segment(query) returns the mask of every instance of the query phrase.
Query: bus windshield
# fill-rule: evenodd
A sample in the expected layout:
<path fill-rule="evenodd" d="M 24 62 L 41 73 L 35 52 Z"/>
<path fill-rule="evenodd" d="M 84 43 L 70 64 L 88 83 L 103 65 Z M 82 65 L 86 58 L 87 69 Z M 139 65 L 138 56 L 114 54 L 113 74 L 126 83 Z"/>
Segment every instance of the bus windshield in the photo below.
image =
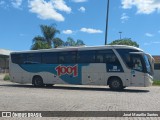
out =
<path fill-rule="evenodd" d="M 146 67 L 147 74 L 148 73 L 152 75 L 153 73 L 152 72 L 152 68 L 147 56 L 148 55 L 144 55 L 144 59 Z"/>
<path fill-rule="evenodd" d="M 131 53 L 131 58 L 132 64 L 131 62 L 132 68 L 132 69 L 142 72 L 148 73 L 148 74 L 152 75 L 153 74 L 151 64 L 150 63 L 147 55 L 143 54 L 140 53 L 139 55 L 137 51 L 137 53 L 135 52 L 136 53 Z"/>

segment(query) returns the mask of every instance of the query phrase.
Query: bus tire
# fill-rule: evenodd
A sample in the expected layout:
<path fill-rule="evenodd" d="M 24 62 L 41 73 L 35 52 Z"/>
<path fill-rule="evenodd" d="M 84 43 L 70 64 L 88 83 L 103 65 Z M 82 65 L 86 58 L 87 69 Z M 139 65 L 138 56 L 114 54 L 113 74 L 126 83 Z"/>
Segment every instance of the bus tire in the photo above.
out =
<path fill-rule="evenodd" d="M 43 87 L 44 86 L 42 77 L 38 76 L 34 76 L 33 78 L 33 82 L 32 82 L 35 87 Z"/>
<path fill-rule="evenodd" d="M 116 77 L 112 77 L 109 82 L 109 86 L 111 90 L 122 90 L 123 89 L 123 85 L 121 79 L 120 79 Z"/>

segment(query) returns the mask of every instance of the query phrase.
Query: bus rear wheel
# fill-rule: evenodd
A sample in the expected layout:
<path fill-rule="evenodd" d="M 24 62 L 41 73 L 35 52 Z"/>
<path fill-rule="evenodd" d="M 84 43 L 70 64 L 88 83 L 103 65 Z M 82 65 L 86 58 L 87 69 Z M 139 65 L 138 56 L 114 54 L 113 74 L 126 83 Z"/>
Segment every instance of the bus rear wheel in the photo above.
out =
<path fill-rule="evenodd" d="M 118 78 L 115 77 L 111 79 L 109 83 L 109 86 L 111 90 L 122 90 L 123 89 L 123 85 L 121 80 Z"/>
<path fill-rule="evenodd" d="M 43 87 L 44 86 L 43 81 L 43 79 L 39 76 L 35 76 L 33 79 L 33 85 L 36 87 Z"/>

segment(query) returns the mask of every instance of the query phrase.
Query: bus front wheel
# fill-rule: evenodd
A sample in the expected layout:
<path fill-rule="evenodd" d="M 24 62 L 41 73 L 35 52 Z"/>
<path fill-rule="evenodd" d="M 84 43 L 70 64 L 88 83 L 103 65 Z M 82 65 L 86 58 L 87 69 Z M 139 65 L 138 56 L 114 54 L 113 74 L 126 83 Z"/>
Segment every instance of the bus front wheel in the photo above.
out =
<path fill-rule="evenodd" d="M 34 77 L 33 78 L 33 85 L 36 87 L 43 87 L 44 86 L 43 81 L 43 80 L 40 76 L 36 76 Z"/>
<path fill-rule="evenodd" d="M 115 78 L 110 79 L 109 84 L 110 89 L 113 90 L 122 90 L 123 89 L 123 85 L 121 80 L 119 78 L 113 77 Z"/>

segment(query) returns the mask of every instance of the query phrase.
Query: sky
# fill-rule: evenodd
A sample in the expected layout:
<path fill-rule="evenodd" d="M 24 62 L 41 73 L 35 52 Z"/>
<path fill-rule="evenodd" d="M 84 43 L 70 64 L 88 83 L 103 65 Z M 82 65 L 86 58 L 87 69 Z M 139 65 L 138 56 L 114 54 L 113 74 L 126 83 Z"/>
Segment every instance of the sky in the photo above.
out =
<path fill-rule="evenodd" d="M 83 40 L 86 46 L 91 46 L 104 45 L 105 41 L 106 14 L 107 10 L 107 0 L 0 0 L 0 49 L 6 49 L 16 51 L 29 50 L 31 47 L 33 38 L 38 35 L 42 36 L 40 25 L 51 25 L 56 24 L 56 28 L 60 31 L 60 33 L 55 36 L 60 38 L 65 42 L 69 36 L 75 40 L 79 39 Z M 115 40 L 120 39 L 120 31 L 121 33 L 121 38 L 131 38 L 132 40 L 137 42 L 144 51 L 153 55 L 160 55 L 160 0 L 110 0 L 109 18 L 108 27 L 108 39 L 107 43 L 110 43 Z"/>

